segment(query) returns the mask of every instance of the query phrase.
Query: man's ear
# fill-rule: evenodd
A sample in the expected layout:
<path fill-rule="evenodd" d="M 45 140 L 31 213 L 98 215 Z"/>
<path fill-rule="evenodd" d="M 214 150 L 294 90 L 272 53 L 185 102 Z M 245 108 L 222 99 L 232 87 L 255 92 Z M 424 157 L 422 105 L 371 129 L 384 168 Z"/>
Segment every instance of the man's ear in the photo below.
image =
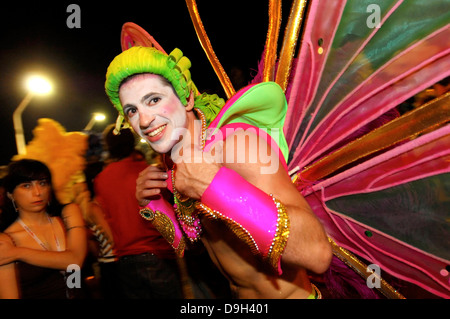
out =
<path fill-rule="evenodd" d="M 193 92 L 194 91 L 191 91 L 189 97 L 187 98 L 187 102 L 186 109 L 187 111 L 191 111 L 194 107 L 195 98 Z"/>
<path fill-rule="evenodd" d="M 13 195 L 9 192 L 7 192 L 7 196 L 10 200 L 14 200 Z"/>

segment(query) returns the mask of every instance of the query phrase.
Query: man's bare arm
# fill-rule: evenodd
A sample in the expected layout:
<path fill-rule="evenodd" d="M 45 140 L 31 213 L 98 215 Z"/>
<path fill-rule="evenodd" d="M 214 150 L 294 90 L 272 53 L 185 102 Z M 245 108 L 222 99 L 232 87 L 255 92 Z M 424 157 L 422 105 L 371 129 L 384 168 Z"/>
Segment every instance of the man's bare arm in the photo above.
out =
<path fill-rule="evenodd" d="M 285 206 L 290 220 L 290 232 L 285 251 L 282 256 L 282 263 L 308 269 L 317 273 L 321 273 L 328 269 L 331 259 L 331 249 L 324 230 L 320 222 L 313 213 L 307 202 L 296 189 L 280 161 L 279 152 L 275 149 L 268 147 L 261 151 L 261 142 L 258 136 L 248 136 L 249 132 L 237 131 L 234 135 L 230 135 L 223 145 L 223 163 L 179 163 L 177 170 L 177 189 L 190 197 L 199 199 L 208 187 L 218 171 L 223 166 L 236 172 L 249 183 L 258 188 L 267 194 L 271 194 Z M 236 143 L 237 139 L 244 142 L 246 137 L 254 142 L 244 144 Z"/>

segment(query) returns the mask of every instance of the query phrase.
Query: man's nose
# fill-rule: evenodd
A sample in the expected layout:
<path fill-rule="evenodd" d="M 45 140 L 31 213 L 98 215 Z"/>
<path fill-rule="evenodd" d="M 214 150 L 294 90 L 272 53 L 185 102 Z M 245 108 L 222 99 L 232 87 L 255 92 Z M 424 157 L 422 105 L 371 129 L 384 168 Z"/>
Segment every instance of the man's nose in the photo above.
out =
<path fill-rule="evenodd" d="M 154 121 L 155 117 L 155 115 L 151 112 L 147 110 L 148 111 L 141 111 L 139 114 L 139 124 L 142 129 L 144 129 L 150 126 L 150 124 Z"/>

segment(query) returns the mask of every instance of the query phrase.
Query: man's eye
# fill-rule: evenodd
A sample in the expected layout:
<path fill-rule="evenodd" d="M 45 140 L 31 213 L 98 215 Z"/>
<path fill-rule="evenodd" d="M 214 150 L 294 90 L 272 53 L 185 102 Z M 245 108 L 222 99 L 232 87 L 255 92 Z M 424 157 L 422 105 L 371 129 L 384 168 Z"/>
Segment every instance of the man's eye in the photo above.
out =
<path fill-rule="evenodd" d="M 137 110 L 134 108 L 129 108 L 125 110 L 125 115 L 129 118 L 133 116 L 135 113 L 136 115 Z"/>
<path fill-rule="evenodd" d="M 148 105 L 153 105 L 159 102 L 161 99 L 160 97 L 154 97 L 150 99 L 149 98 Z"/>

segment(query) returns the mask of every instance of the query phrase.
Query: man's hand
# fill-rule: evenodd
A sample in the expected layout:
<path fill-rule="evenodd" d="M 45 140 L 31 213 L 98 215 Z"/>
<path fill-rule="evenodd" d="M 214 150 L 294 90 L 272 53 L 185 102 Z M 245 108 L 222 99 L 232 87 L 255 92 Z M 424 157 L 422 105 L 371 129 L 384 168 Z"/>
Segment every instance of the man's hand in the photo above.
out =
<path fill-rule="evenodd" d="M 136 181 L 136 197 L 140 206 L 143 207 L 149 203 L 151 199 L 161 194 L 161 189 L 167 188 L 167 184 L 166 180 L 168 177 L 167 173 L 161 169 L 155 166 L 149 166 L 140 173 Z"/>
<path fill-rule="evenodd" d="M 175 178 L 175 187 L 177 191 L 191 198 L 199 200 L 209 185 L 212 181 L 216 173 L 219 171 L 220 167 L 218 164 L 212 163 L 186 163 L 182 162 L 176 165 Z"/>
<path fill-rule="evenodd" d="M 212 181 L 215 175 L 219 170 L 221 166 L 223 153 L 223 143 L 217 143 L 215 147 L 212 148 L 207 152 L 202 151 L 198 145 L 194 144 L 189 145 L 190 152 L 183 152 L 183 155 L 174 159 L 176 164 L 175 173 L 175 187 L 177 191 L 188 197 L 199 200 L 204 192 Z"/>

